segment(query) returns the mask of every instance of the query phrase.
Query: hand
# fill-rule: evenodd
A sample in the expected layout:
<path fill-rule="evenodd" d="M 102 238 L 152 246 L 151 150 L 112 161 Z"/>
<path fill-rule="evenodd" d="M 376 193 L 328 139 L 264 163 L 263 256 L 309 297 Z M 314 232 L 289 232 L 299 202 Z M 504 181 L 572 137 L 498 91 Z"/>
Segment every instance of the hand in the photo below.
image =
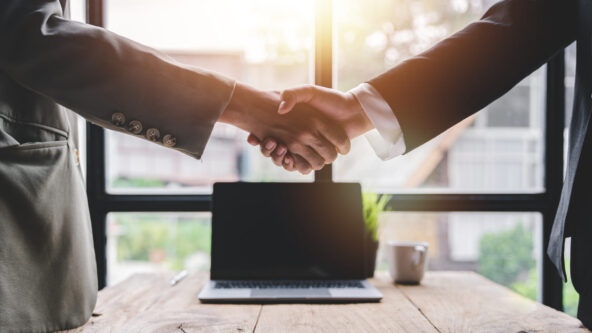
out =
<path fill-rule="evenodd" d="M 277 112 L 280 101 L 280 93 L 272 92 L 263 92 L 237 82 L 231 101 L 220 117 L 219 121 L 232 124 L 251 133 L 253 136 L 263 138 L 270 137 L 274 138 L 274 145 L 265 145 L 264 156 L 275 156 L 273 161 L 289 170 L 297 170 L 305 174 L 313 170 L 319 170 L 326 164 L 333 162 L 339 153 L 346 154 L 350 148 L 350 142 L 346 132 L 327 117 L 310 107 L 303 105 L 296 107 L 297 111 L 282 115 Z M 284 158 L 287 155 L 291 157 L 285 163 Z"/>
<path fill-rule="evenodd" d="M 345 130 L 349 138 L 352 139 L 374 128 L 373 125 L 366 115 L 361 106 L 353 94 L 349 93 L 343 93 L 339 91 L 318 86 L 307 85 L 283 91 L 281 95 L 281 102 L 278 109 L 278 114 L 286 114 L 293 110 L 298 104 L 306 104 L 315 108 Z M 283 165 L 288 171 L 290 166 L 294 166 L 298 167 L 300 161 L 296 159 L 289 153 L 284 152 L 284 148 L 272 137 L 266 137 L 262 143 L 256 135 L 249 135 L 248 142 L 253 145 L 257 145 L 261 144 L 261 150 L 264 155 L 271 157 L 276 165 Z"/>

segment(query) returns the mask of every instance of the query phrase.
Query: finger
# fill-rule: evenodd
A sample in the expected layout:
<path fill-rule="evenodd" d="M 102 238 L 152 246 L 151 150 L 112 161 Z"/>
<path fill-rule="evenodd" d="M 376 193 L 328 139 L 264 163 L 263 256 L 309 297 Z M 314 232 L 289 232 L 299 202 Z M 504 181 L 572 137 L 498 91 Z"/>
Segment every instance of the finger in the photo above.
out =
<path fill-rule="evenodd" d="M 330 125 L 322 123 L 320 131 L 323 134 L 324 138 L 334 146 L 340 154 L 344 155 L 348 153 L 351 149 L 351 142 L 344 129 L 340 127 L 337 123 Z"/>
<path fill-rule="evenodd" d="M 294 168 L 304 175 L 309 174 L 312 170 L 312 166 L 302 157 L 298 155 L 292 155 L 294 158 Z"/>
<path fill-rule="evenodd" d="M 249 134 L 249 136 L 247 138 L 247 142 L 252 145 L 255 146 L 259 145 L 260 144 L 260 140 L 253 134 Z"/>
<path fill-rule="evenodd" d="M 278 157 L 284 157 L 288 151 L 287 147 L 283 144 L 278 144 L 276 149 L 273 152 L 273 156 Z"/>
<path fill-rule="evenodd" d="M 330 142 L 322 135 L 319 135 L 319 137 L 316 137 L 314 141 L 309 143 L 309 147 L 317 152 L 324 160 L 324 164 L 328 164 L 333 162 L 338 157 L 338 153 L 335 146 Z"/>
<path fill-rule="evenodd" d="M 303 144 L 296 144 L 292 146 L 294 147 L 289 147 L 290 151 L 298 155 L 308 163 L 314 170 L 318 170 L 322 168 L 325 164 L 325 159 L 317 153 L 314 149 L 307 145 Z M 299 159 L 296 159 L 297 164 Z"/>
<path fill-rule="evenodd" d="M 281 101 L 278 110 L 278 114 L 284 114 L 289 112 L 293 109 L 296 104 L 301 103 L 307 103 L 312 101 L 315 97 L 316 87 L 311 85 L 305 85 L 300 87 L 283 90 L 280 97 Z"/>
<path fill-rule="evenodd" d="M 274 151 L 272 152 L 271 157 L 274 163 L 278 166 L 283 166 L 284 164 L 284 158 L 287 152 L 287 148 L 286 146 L 282 144 L 278 144 L 278 145 Z"/>
<path fill-rule="evenodd" d="M 270 157 L 272 153 L 277 146 L 277 142 L 272 138 L 266 138 L 261 145 L 260 149 L 262 154 L 266 157 Z"/>
<path fill-rule="evenodd" d="M 277 112 L 280 114 L 285 114 L 292 110 L 296 104 L 305 103 L 319 110 L 327 111 L 328 110 L 333 110 L 336 112 L 340 112 L 334 110 L 340 110 L 345 106 L 344 94 L 338 91 L 325 87 L 310 85 L 305 85 L 303 86 L 284 90 L 280 97 L 281 102 Z"/>
<path fill-rule="evenodd" d="M 292 171 L 296 170 L 295 166 L 294 165 L 294 159 L 290 153 L 287 153 L 285 157 L 284 156 L 283 165 L 284 169 L 285 169 L 288 171 Z"/>

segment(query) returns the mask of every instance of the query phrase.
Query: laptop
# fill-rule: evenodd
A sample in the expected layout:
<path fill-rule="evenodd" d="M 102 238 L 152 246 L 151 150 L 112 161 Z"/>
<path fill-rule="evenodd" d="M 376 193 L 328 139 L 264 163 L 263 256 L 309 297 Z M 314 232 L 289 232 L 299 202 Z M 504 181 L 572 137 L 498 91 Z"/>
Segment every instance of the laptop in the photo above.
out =
<path fill-rule="evenodd" d="M 203 302 L 336 302 L 379 301 L 383 295 L 365 279 L 364 260 L 365 238 L 360 185 L 352 183 L 240 183 L 215 183 L 213 191 L 211 265 L 210 280 L 200 293 L 198 298 Z"/>

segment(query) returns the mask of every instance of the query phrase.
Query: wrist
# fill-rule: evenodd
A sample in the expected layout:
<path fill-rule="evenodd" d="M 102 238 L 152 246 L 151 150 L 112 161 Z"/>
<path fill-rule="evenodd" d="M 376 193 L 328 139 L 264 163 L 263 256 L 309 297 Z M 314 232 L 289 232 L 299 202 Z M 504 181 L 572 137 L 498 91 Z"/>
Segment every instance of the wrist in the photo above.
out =
<path fill-rule="evenodd" d="M 260 122 L 276 112 L 279 102 L 279 95 L 272 93 L 258 90 L 246 84 L 237 82 L 231 99 L 228 105 L 217 121 L 233 125 L 248 132 L 252 132 L 256 129 L 260 127 Z"/>
<path fill-rule="evenodd" d="M 245 85 L 236 81 L 235 87 L 230 100 L 227 106 L 220 116 L 218 120 L 220 122 L 230 124 L 236 126 L 243 121 L 244 112 L 243 110 L 245 102 Z"/>
<path fill-rule="evenodd" d="M 348 118 L 345 122 L 345 129 L 350 139 L 357 137 L 373 129 L 374 129 L 374 125 L 371 121 L 362 107 L 360 103 L 353 93 L 347 91 L 346 98 L 349 112 L 350 116 Z"/>

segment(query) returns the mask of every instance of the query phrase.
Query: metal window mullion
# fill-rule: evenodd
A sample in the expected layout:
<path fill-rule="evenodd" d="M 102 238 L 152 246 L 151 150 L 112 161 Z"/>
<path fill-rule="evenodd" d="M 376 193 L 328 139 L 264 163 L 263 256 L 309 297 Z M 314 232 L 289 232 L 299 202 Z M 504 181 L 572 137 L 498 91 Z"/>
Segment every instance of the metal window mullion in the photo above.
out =
<path fill-rule="evenodd" d="M 419 211 L 442 212 L 494 211 L 509 212 L 539 212 L 543 213 L 546 209 L 548 200 L 546 193 L 535 193 L 531 194 L 386 194 L 391 196 L 386 208 L 391 211 Z"/>
<path fill-rule="evenodd" d="M 91 219 L 96 262 L 97 266 L 98 288 L 101 289 L 106 286 L 107 264 L 106 244 L 107 240 L 106 229 L 106 215 L 108 211 L 108 207 L 103 204 L 103 199 L 105 195 L 105 154 L 104 131 L 101 127 L 87 123 L 87 177 L 86 181 L 89 210 Z M 96 26 L 103 27 L 104 22 L 103 0 L 87 0 L 86 12 L 86 19 L 88 23 Z"/>
<path fill-rule="evenodd" d="M 102 203 L 108 210 L 108 212 L 128 212 L 132 211 L 145 212 L 207 212 L 211 211 L 212 195 L 169 195 L 165 194 L 153 195 L 149 194 L 143 195 L 117 195 L 107 194 L 102 198 Z"/>
<path fill-rule="evenodd" d="M 316 85 L 333 88 L 333 61 L 332 54 L 333 44 L 332 29 L 332 0 L 318 0 L 315 4 L 315 31 L 314 35 L 315 45 L 314 51 L 315 61 L 314 65 L 315 81 Z M 332 182 L 332 165 L 326 165 L 323 169 L 315 172 L 315 182 Z"/>

